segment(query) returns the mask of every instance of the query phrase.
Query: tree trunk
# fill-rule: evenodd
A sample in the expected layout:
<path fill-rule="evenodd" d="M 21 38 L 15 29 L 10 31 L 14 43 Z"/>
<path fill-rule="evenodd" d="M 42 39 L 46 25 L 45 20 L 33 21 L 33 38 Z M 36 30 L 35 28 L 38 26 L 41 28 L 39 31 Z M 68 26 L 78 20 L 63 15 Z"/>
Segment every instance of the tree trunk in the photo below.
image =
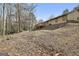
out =
<path fill-rule="evenodd" d="M 20 4 L 17 4 L 17 15 L 18 27 L 18 32 L 22 31 L 21 30 L 21 26 L 20 22 L 21 24 L 20 15 Z"/>
<path fill-rule="evenodd" d="M 5 11 L 5 2 L 3 5 L 3 36 L 5 36 L 5 17 L 4 13 Z"/>

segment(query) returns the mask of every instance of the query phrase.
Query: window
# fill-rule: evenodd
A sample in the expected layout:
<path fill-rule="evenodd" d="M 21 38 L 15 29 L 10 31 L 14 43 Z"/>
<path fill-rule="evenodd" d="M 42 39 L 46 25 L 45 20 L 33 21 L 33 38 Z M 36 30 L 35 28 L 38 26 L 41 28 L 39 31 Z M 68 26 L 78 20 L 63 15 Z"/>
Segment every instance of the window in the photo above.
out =
<path fill-rule="evenodd" d="M 53 25 L 51 23 L 48 25 Z"/>
<path fill-rule="evenodd" d="M 58 20 L 55 20 L 55 22 L 58 22 Z"/>
<path fill-rule="evenodd" d="M 65 19 L 62 19 L 63 22 Z"/>
<path fill-rule="evenodd" d="M 65 16 L 62 18 L 62 22 L 63 21 L 67 20 L 67 16 Z"/>
<path fill-rule="evenodd" d="M 79 13 L 79 8 L 78 11 Z"/>
<path fill-rule="evenodd" d="M 79 20 L 79 17 L 77 17 L 77 20 Z"/>

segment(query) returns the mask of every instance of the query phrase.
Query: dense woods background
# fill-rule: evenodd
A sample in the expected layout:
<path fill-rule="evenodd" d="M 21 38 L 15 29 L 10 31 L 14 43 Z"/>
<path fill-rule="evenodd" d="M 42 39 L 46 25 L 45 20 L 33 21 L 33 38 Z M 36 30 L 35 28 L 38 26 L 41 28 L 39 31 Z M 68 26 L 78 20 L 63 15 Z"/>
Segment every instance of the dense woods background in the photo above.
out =
<path fill-rule="evenodd" d="M 10 34 L 23 31 L 26 30 L 33 30 L 34 26 L 35 25 L 37 21 L 36 22 L 36 18 L 34 14 L 36 6 L 37 5 L 31 4 L 26 4 L 16 3 L 18 4 L 14 3 L 2 3 L 4 4 L 0 4 L 0 33 L 1 35 Z"/>

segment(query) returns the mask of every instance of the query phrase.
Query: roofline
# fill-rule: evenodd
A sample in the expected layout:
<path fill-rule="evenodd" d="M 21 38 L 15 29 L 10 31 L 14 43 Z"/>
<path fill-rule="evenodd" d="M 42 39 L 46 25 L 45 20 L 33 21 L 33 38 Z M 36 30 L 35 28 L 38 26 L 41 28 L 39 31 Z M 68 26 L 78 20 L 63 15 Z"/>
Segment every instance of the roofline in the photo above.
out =
<path fill-rule="evenodd" d="M 58 16 L 48 20 L 37 24 L 37 25 L 45 23 L 52 20 L 55 20 L 60 17 L 65 16 L 75 11 L 76 10 L 73 10 L 65 14 L 63 14 Z"/>
<path fill-rule="evenodd" d="M 48 20 L 44 22 L 43 23 L 53 20 L 54 20 L 60 17 L 65 16 L 75 11 L 76 10 L 73 10 L 65 14 L 63 14 L 58 16 Z"/>

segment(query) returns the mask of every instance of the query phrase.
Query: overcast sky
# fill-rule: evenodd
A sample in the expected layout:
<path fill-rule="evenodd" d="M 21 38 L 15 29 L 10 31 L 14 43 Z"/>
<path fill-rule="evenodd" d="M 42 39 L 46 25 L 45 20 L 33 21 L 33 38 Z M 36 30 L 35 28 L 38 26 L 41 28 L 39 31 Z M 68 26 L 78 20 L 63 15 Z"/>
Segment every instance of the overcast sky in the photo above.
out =
<path fill-rule="evenodd" d="M 38 20 L 43 19 L 44 21 L 49 19 L 48 18 L 52 15 L 54 16 L 54 17 L 62 14 L 63 10 L 68 9 L 69 9 L 70 12 L 74 7 L 75 7 L 79 4 L 71 3 L 38 3 L 35 5 L 37 5 L 35 14 Z"/>

